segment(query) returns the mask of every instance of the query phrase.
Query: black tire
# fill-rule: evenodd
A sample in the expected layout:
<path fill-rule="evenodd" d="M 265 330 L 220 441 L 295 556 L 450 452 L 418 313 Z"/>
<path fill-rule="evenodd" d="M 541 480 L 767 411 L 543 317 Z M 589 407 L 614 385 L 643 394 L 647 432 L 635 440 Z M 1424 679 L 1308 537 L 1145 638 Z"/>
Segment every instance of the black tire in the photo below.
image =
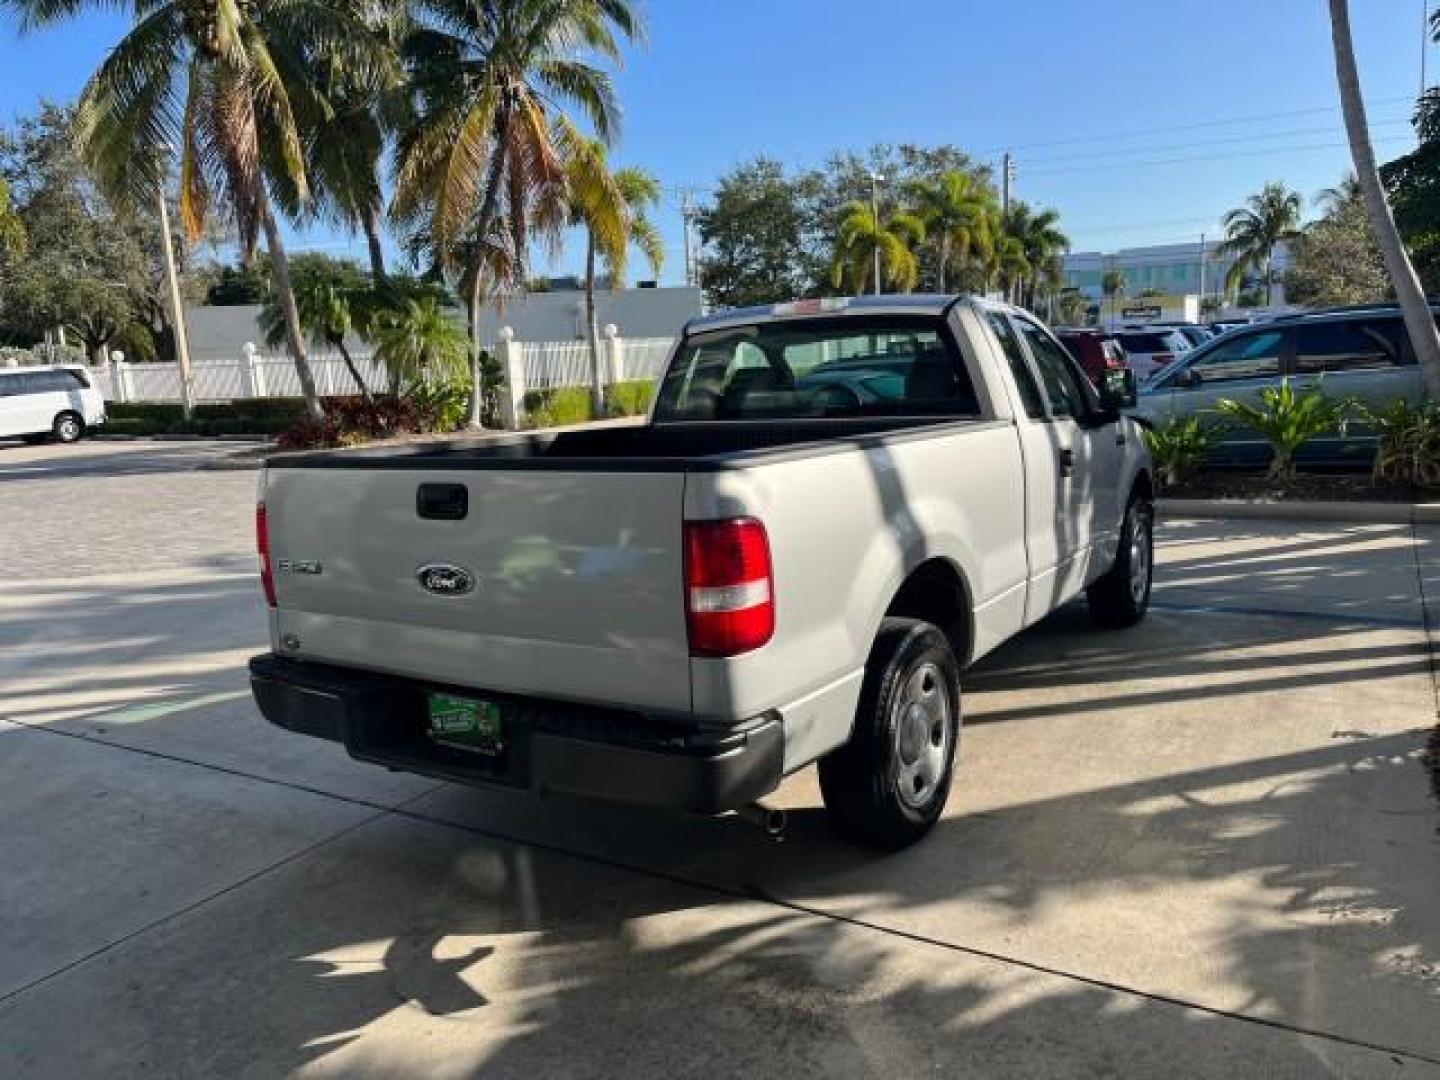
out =
<path fill-rule="evenodd" d="M 84 420 L 79 414 L 72 411 L 66 411 L 57 415 L 53 422 L 52 433 L 56 441 L 68 444 L 78 442 L 84 436 L 85 430 Z"/>
<path fill-rule="evenodd" d="M 937 823 L 947 801 L 960 736 L 961 702 L 958 663 L 943 632 L 931 624 L 913 619 L 885 618 L 870 653 L 850 742 L 818 762 L 819 779 L 826 809 L 835 827 L 853 839 L 881 848 L 900 849 L 918 841 Z"/>
<path fill-rule="evenodd" d="M 1124 628 L 1138 624 L 1148 611 L 1152 587 L 1154 562 L 1153 533 L 1153 503 L 1138 492 L 1130 498 L 1122 525 L 1116 560 L 1110 571 L 1089 586 L 1087 596 L 1092 618 L 1098 625 L 1109 628 Z"/>

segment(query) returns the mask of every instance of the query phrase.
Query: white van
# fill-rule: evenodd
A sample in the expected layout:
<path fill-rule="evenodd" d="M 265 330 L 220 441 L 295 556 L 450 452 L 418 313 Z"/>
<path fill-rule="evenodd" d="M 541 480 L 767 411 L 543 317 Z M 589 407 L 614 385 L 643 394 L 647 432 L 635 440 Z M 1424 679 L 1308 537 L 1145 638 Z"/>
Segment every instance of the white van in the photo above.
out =
<path fill-rule="evenodd" d="M 23 437 L 28 441 L 40 441 L 51 437 L 63 443 L 72 443 L 81 439 L 88 429 L 105 423 L 105 402 L 102 394 L 83 367 L 76 366 L 0 369 L 0 437 Z"/>

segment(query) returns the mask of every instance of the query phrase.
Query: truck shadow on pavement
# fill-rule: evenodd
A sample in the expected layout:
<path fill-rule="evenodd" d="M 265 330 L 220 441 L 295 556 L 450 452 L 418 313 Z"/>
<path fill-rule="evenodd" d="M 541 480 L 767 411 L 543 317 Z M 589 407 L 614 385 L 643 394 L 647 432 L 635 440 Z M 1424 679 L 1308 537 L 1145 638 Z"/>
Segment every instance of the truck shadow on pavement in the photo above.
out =
<path fill-rule="evenodd" d="M 1382 622 L 1365 621 L 1342 594 L 1320 620 L 1161 609 L 1140 629 L 1096 637 L 1081 606 L 1067 607 L 967 675 L 970 734 L 950 813 L 922 845 L 891 855 L 854 848 L 831 833 L 806 775 L 781 789 L 793 812 L 786 843 L 773 845 L 733 819 L 708 821 L 445 786 L 426 790 L 74 970 L 0 1004 L 0 1072 L 16 1075 L 430 1075 L 492 1077 L 1082 1075 L 1384 1076 L 1440 1073 L 1440 950 L 1436 818 L 1419 761 L 1433 716 L 1428 652 L 1400 599 Z M 66 676 L 68 692 L 98 695 L 92 717 L 144 684 L 193 690 L 225 681 L 209 664 L 258 636 L 258 618 L 207 620 L 205 613 L 255 602 L 250 579 L 172 584 L 135 589 L 121 619 L 85 626 L 94 598 L 55 591 L 0 616 L 0 647 L 30 641 L 24 622 L 41 612 L 81 629 L 46 640 L 60 651 L 0 707 L 30 720 L 47 716 L 46 673 L 65 666 L 65 648 L 114 646 L 114 660 L 162 660 L 158 673 L 126 674 L 119 662 Z M 1163 579 L 1177 589 L 1254 580 L 1254 558 L 1175 555 L 1207 533 L 1172 528 Z M 1271 578 L 1302 572 L 1336 543 L 1239 530 L 1225 537 L 1255 543 Z M 1399 597 L 1401 566 L 1359 559 L 1328 564 L 1361 591 Z M 296 743 L 247 710 L 232 719 L 258 749 L 249 767 L 259 774 Z M 150 740 L 180 735 L 207 718 L 182 712 L 136 725 Z M 1206 747 L 1189 766 L 1168 768 L 1177 739 Z M 1222 719 L 1242 703 L 1254 711 L 1250 740 Z"/>

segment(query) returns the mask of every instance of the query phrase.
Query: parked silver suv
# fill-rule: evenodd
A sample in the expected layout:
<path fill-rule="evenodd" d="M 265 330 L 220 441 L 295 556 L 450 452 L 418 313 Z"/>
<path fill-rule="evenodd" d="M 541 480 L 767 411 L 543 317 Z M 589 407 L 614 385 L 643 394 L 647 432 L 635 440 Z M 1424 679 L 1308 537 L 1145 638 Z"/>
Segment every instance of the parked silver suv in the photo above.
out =
<path fill-rule="evenodd" d="M 1356 399 L 1380 407 L 1402 398 L 1418 403 L 1424 395 L 1415 355 L 1398 308 L 1390 305 L 1307 313 L 1235 330 L 1179 358 L 1142 386 L 1136 416 L 1161 425 L 1173 418 L 1211 414 L 1222 398 L 1257 402 L 1261 390 L 1291 376 L 1306 385 L 1319 378 L 1327 395 L 1342 400 Z M 1355 427 L 1307 443 L 1298 457 L 1313 463 L 1352 464 L 1366 460 L 1373 449 L 1374 437 Z M 1221 464 L 1259 464 L 1269 459 L 1269 447 L 1254 433 L 1239 429 L 1226 430 L 1212 459 Z"/>

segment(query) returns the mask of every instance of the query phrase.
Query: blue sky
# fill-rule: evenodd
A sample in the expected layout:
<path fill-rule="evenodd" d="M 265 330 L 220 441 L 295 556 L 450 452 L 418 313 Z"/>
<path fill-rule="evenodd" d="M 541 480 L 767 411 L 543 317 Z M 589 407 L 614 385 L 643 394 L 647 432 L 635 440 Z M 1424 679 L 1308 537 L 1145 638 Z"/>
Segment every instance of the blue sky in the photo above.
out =
<path fill-rule="evenodd" d="M 627 120 L 615 161 L 648 167 L 668 188 L 661 217 L 671 251 L 663 279 L 676 283 L 683 275 L 677 190 L 690 185 L 703 194 L 725 170 L 760 152 L 801 167 L 820 163 L 831 149 L 883 142 L 956 143 L 980 159 L 996 161 L 1007 146 L 1016 154 L 1018 197 L 1059 209 L 1077 251 L 1192 240 L 1216 232 L 1219 215 L 1271 178 L 1310 194 L 1338 180 L 1349 164 L 1337 106 L 1325 0 L 1208 0 L 1204 3 L 1036 0 L 1024 4 L 974 0 L 725 0 L 644 0 L 650 40 L 617 77 Z M 1422 0 L 1351 0 L 1362 77 L 1381 160 L 1412 146 L 1407 120 L 1420 82 Z M 123 17 L 107 13 L 21 39 L 10 16 L 0 16 L 0 117 L 8 119 L 33 107 L 39 97 L 70 100 L 127 25 Z M 362 256 L 363 244 L 321 230 L 295 236 L 296 245 Z M 579 247 L 573 244 L 552 269 L 563 271 L 579 264 Z M 1440 51 L 1431 50 L 1430 73 L 1440 76 Z"/>

